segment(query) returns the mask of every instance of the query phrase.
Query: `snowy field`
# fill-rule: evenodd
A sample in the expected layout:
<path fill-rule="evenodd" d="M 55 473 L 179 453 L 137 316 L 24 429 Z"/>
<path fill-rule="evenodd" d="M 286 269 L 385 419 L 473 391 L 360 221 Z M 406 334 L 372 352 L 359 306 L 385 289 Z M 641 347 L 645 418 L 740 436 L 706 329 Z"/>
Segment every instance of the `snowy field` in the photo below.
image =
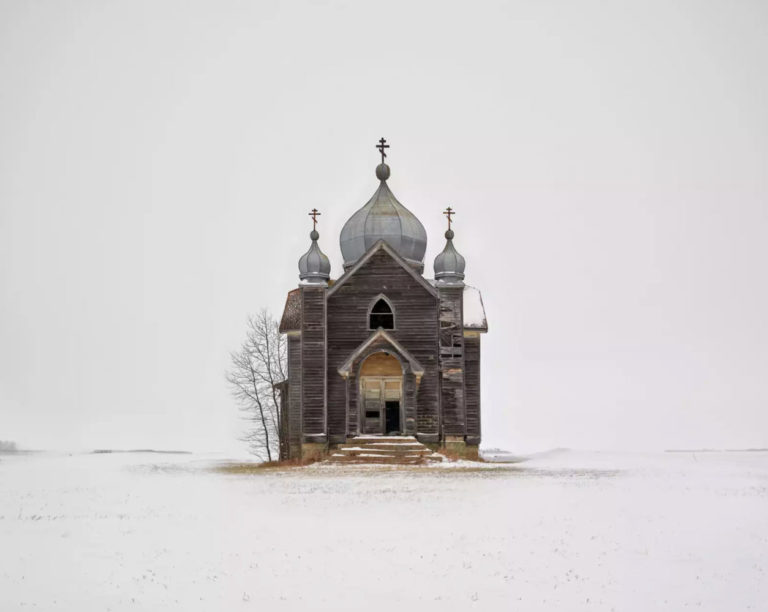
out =
<path fill-rule="evenodd" d="M 561 451 L 544 455 L 523 463 L 471 470 L 459 468 L 313 467 L 242 475 L 214 471 L 218 459 L 211 456 L 142 454 L 42 455 L 0 455 L 0 610 L 206 610 L 518 610 L 599 611 L 768 610 L 768 453 L 702 453 L 616 454 Z"/>

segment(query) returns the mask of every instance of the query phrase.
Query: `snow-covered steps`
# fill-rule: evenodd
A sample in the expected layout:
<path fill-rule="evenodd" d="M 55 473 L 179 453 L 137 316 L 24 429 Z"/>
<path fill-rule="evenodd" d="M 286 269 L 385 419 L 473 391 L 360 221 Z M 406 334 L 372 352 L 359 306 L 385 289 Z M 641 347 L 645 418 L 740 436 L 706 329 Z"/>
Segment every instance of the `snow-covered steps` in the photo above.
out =
<path fill-rule="evenodd" d="M 415 465 L 442 461 L 442 456 L 437 454 L 411 436 L 361 436 L 349 439 L 348 443 L 342 445 L 331 453 L 328 461 L 332 463 L 375 464 L 396 464 Z"/>

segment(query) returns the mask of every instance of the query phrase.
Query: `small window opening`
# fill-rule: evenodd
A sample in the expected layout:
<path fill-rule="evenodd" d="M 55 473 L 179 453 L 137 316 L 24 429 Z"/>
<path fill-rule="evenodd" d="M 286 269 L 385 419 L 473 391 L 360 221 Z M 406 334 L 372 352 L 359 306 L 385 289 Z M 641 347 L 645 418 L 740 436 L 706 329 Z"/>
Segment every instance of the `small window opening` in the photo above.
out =
<path fill-rule="evenodd" d="M 366 418 L 379 418 L 379 416 L 380 416 L 378 411 L 373 411 L 370 410 L 366 411 Z"/>
<path fill-rule="evenodd" d="M 380 328 L 385 329 L 394 329 L 394 315 L 392 310 L 388 303 L 383 299 L 379 299 L 374 305 L 370 314 L 370 329 L 376 329 Z"/>

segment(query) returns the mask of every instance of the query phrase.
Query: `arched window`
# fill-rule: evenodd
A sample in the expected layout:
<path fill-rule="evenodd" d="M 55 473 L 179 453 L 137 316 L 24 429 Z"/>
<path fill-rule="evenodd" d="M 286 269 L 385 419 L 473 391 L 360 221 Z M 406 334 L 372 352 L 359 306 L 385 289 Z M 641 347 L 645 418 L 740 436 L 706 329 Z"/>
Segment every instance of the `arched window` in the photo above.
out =
<path fill-rule="evenodd" d="M 369 319 L 369 327 L 373 330 L 380 328 L 385 329 L 394 329 L 394 314 L 390 305 L 385 299 L 380 298 L 373 306 L 370 312 Z"/>

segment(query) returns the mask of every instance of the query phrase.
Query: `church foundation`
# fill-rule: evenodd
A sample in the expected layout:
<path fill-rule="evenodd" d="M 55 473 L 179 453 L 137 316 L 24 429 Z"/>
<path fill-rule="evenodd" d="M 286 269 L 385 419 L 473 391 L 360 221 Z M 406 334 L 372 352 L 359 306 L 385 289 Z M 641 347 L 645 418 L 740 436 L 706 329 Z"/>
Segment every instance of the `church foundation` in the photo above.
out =
<path fill-rule="evenodd" d="M 328 448 L 327 444 L 314 442 L 308 443 L 302 443 L 301 452 L 301 457 L 303 461 L 319 461 L 325 459 L 328 453 Z"/>
<path fill-rule="evenodd" d="M 457 455 L 461 459 L 471 460 L 475 461 L 479 460 L 479 446 L 476 444 L 468 444 L 463 436 L 446 436 L 444 441 L 443 446 L 448 453 Z"/>

